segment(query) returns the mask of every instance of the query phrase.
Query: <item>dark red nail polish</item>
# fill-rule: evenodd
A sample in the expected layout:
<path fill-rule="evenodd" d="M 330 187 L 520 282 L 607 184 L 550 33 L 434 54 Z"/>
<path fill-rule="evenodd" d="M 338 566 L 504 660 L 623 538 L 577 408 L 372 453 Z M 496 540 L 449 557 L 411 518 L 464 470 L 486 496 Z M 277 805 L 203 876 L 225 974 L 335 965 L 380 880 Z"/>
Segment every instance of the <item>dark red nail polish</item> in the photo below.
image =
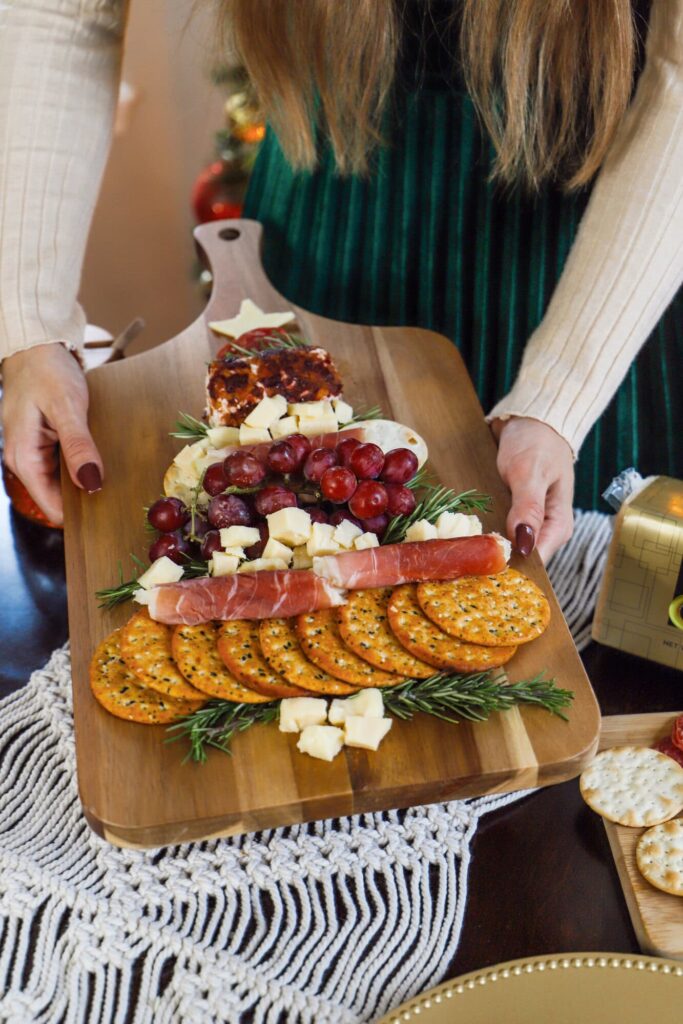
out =
<path fill-rule="evenodd" d="M 102 487 L 102 480 L 99 468 L 93 461 L 80 467 L 77 473 L 77 479 L 85 491 L 90 494 L 100 491 Z"/>
<path fill-rule="evenodd" d="M 525 557 L 529 556 L 533 550 L 535 545 L 535 535 L 533 529 L 527 524 L 521 523 L 516 527 L 515 536 L 515 545 L 520 554 Z"/>

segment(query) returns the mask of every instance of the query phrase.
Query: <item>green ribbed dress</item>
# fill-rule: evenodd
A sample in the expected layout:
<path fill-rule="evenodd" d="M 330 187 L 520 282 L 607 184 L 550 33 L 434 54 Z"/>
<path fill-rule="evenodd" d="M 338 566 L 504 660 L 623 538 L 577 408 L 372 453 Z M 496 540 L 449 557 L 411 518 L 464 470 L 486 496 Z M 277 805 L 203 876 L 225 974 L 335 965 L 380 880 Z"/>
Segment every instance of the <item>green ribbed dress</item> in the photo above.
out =
<path fill-rule="evenodd" d="M 570 196 L 548 187 L 535 199 L 519 191 L 508 194 L 488 181 L 493 152 L 489 141 L 482 136 L 472 104 L 462 85 L 452 79 L 453 51 L 445 32 L 437 35 L 430 20 L 430 31 L 417 46 L 408 39 L 387 133 L 390 142 L 379 150 L 369 179 L 337 176 L 330 150 L 323 146 L 320 167 L 313 173 L 292 173 L 273 133 L 269 131 L 257 159 L 245 205 L 245 216 L 261 221 L 265 231 L 264 264 L 276 288 L 292 302 L 326 317 L 357 323 L 422 326 L 445 334 L 460 348 L 484 409 L 488 410 L 511 388 L 527 339 L 542 318 L 574 238 L 589 192 Z M 644 474 L 663 473 L 683 478 L 683 407 L 680 397 L 683 356 L 683 290 L 678 295 L 640 353 L 613 401 L 584 443 L 577 466 L 576 507 L 606 509 L 600 494 L 618 471 L 633 464 Z"/>

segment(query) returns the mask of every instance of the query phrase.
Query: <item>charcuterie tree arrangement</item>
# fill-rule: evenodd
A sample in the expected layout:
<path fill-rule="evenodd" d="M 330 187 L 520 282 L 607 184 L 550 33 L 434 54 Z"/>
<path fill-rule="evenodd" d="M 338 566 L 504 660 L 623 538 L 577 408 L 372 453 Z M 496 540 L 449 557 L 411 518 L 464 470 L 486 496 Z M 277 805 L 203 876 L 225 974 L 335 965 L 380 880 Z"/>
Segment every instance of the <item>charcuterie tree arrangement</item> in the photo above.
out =
<path fill-rule="evenodd" d="M 97 595 L 107 608 L 130 599 L 139 606 L 128 622 L 100 643 L 91 662 L 91 689 L 106 711 L 135 723 L 170 725 L 171 738 L 186 738 L 191 759 L 204 761 L 211 746 L 227 751 L 234 735 L 257 723 L 274 723 L 283 732 L 299 733 L 298 750 L 329 761 L 345 746 L 376 750 L 394 722 L 423 712 L 450 722 L 481 719 L 517 704 L 534 704 L 562 717 L 573 696 L 542 677 L 511 683 L 501 671 L 520 646 L 542 635 L 551 612 L 543 592 L 525 575 L 509 567 L 510 543 L 496 533 L 484 534 L 479 516 L 491 502 L 475 489 L 458 494 L 430 478 L 427 443 L 409 426 L 383 418 L 379 408 L 358 414 L 346 400 L 338 372 L 328 351 L 308 345 L 290 326 L 294 316 L 265 314 L 246 299 L 238 318 L 213 326 L 229 338 L 208 367 L 204 418 L 182 413 L 172 435 L 185 442 L 163 476 L 163 496 L 150 495 L 144 524 L 152 534 L 148 565 L 132 555 L 138 573 Z"/>

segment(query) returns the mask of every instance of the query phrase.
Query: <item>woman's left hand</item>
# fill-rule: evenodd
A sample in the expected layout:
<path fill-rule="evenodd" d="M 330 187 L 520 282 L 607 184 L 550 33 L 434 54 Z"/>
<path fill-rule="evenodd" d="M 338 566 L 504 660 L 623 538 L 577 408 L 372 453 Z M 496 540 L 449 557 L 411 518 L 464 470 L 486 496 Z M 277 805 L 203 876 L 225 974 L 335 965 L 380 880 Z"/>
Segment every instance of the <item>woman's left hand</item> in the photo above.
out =
<path fill-rule="evenodd" d="M 573 457 L 569 444 L 552 428 L 543 422 L 529 418 L 513 417 L 507 420 L 494 420 L 490 425 L 498 443 L 497 469 L 511 492 L 512 502 L 506 525 L 509 538 L 523 555 L 528 555 L 536 546 L 543 561 L 547 562 L 554 552 L 570 539 L 573 531 L 573 500 L 574 480 Z"/>

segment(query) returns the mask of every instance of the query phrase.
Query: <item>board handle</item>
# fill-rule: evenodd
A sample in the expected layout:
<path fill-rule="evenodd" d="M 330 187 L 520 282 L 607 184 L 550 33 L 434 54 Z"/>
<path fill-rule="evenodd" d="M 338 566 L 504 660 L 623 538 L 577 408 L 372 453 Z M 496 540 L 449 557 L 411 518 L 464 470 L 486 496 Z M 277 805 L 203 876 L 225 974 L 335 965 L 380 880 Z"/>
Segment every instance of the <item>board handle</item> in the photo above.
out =
<path fill-rule="evenodd" d="M 294 311 L 294 307 L 275 289 L 265 274 L 261 260 L 263 237 L 263 227 L 256 221 L 244 219 L 229 219 L 203 224 L 194 229 L 195 241 L 206 256 L 213 278 L 212 293 L 203 315 L 206 322 L 231 318 L 239 312 L 241 301 L 246 297 L 251 298 L 266 312 Z"/>

